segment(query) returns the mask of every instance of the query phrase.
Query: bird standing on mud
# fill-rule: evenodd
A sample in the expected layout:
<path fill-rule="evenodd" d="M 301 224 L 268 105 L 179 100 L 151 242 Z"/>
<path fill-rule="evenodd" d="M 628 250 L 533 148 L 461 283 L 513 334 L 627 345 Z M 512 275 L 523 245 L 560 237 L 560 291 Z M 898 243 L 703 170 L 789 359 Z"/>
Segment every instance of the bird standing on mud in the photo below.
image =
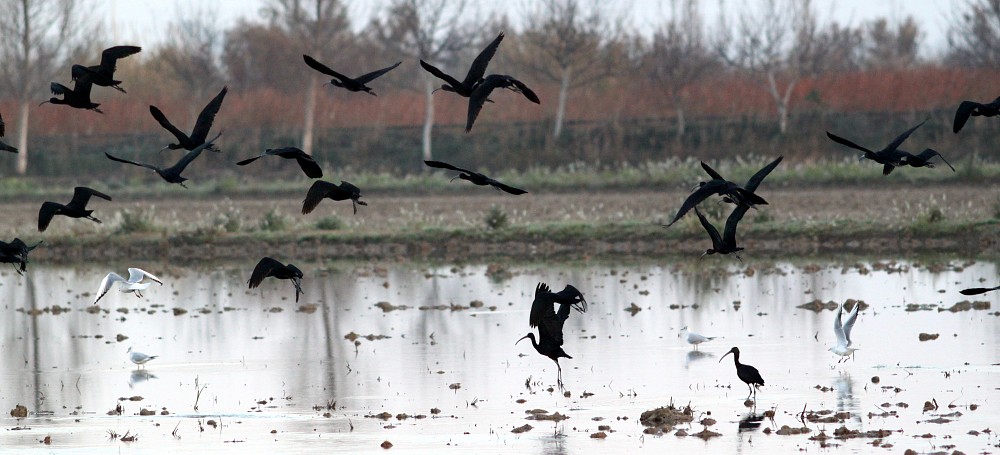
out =
<path fill-rule="evenodd" d="M 752 366 L 740 363 L 740 350 L 736 347 L 734 347 L 719 359 L 719 364 L 728 354 L 733 354 L 735 364 L 738 378 L 743 382 L 747 384 L 750 392 L 747 397 L 748 400 L 752 395 L 755 399 L 756 389 L 764 385 L 764 381 L 756 368 Z"/>
<path fill-rule="evenodd" d="M 518 340 L 515 344 L 525 339 L 529 339 L 536 352 L 553 360 L 557 366 L 557 384 L 561 389 L 563 385 L 559 358 L 572 358 L 562 348 L 564 339 L 563 334 L 563 326 L 569 315 L 571 307 L 581 313 L 585 313 L 587 309 L 587 303 L 581 292 L 571 285 L 567 285 L 563 290 L 553 294 L 546 283 L 539 283 L 536 287 L 535 296 L 531 308 L 529 318 L 529 324 L 532 328 L 537 327 L 539 333 L 537 341 L 534 333 L 529 333 Z M 553 304 L 559 303 L 559 309 L 556 313 Z"/>

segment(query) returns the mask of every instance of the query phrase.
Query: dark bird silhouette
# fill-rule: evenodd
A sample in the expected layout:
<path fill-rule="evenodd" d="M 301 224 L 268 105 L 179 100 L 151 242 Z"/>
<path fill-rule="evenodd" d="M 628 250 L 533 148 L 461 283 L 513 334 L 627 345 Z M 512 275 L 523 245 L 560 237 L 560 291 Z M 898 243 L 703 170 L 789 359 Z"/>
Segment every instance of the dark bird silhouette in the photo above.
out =
<path fill-rule="evenodd" d="M 190 151 L 203 144 L 207 138 L 215 118 L 220 109 L 229 87 L 224 87 L 217 96 L 210 101 L 200 113 L 190 136 L 187 135 L 172 125 L 162 112 L 155 106 L 151 105 L 149 109 L 151 114 L 163 128 L 173 134 L 178 142 L 169 144 L 160 151 L 168 149 L 172 150 L 183 149 Z M 209 150 L 218 152 L 218 149 L 213 146 Z"/>
<path fill-rule="evenodd" d="M 707 182 L 700 182 L 698 188 L 685 201 L 673 219 L 665 226 L 669 227 L 678 221 L 689 211 L 713 194 L 723 195 L 723 201 L 740 205 L 747 205 L 751 207 L 758 205 L 768 205 L 767 201 L 754 193 L 761 183 L 783 159 L 783 155 L 778 158 L 767 165 L 752 176 L 743 187 L 725 179 L 705 162 L 701 162 L 701 166 L 713 179 Z"/>
<path fill-rule="evenodd" d="M 991 117 L 1000 115 L 1000 97 L 989 103 L 985 104 L 972 101 L 965 101 L 961 102 L 956 112 L 954 121 L 953 130 L 956 134 L 961 130 L 968 120 L 970 116 L 976 116 Z"/>
<path fill-rule="evenodd" d="M 301 286 L 301 281 L 303 274 L 298 268 L 291 264 L 284 264 L 270 257 L 263 257 L 255 267 L 248 281 L 249 288 L 252 289 L 258 287 L 266 277 L 273 277 L 279 279 L 284 279 L 291 280 L 295 288 L 295 298 L 297 303 L 299 299 L 299 295 L 303 293 Z"/>
<path fill-rule="evenodd" d="M 580 291 L 568 284 L 563 290 L 554 294 L 545 283 L 539 283 L 536 287 L 535 297 L 530 311 L 529 320 L 530 327 L 538 329 L 539 335 L 537 341 L 533 332 L 526 335 L 518 340 L 515 344 L 527 338 L 538 353 L 551 359 L 556 363 L 558 372 L 557 379 L 557 384 L 562 387 L 561 367 L 558 358 L 572 358 L 562 348 L 564 338 L 562 333 L 564 324 L 568 318 L 571 307 L 582 313 L 586 312 L 587 303 Z M 557 313 L 553 308 L 557 302 L 560 306 Z"/>
<path fill-rule="evenodd" d="M 369 87 L 366 84 L 381 76 L 395 68 L 401 64 L 400 62 L 385 68 L 365 74 L 356 78 L 351 78 L 343 75 L 331 69 L 307 55 L 302 55 L 306 64 L 315 70 L 332 77 L 329 83 L 334 86 L 341 87 L 353 92 L 365 92 L 373 96 L 377 96 L 375 92 Z"/>
<path fill-rule="evenodd" d="M 1000 286 L 989 288 L 971 288 L 965 289 L 960 291 L 961 294 L 966 295 L 978 295 L 997 290 L 1000 290 Z"/>
<path fill-rule="evenodd" d="M 470 97 L 476 88 L 483 80 L 487 66 L 495 54 L 500 43 L 505 35 L 501 31 L 496 38 L 485 48 L 481 52 L 475 59 L 470 67 L 464 80 L 460 82 L 455 78 L 447 74 L 421 59 L 420 62 L 421 66 L 427 71 L 436 77 L 445 81 L 447 84 L 442 85 L 439 89 L 445 91 L 452 92 L 464 97 Z"/>
<path fill-rule="evenodd" d="M 861 146 L 849 140 L 840 137 L 828 132 L 826 134 L 831 140 L 854 149 L 864 152 L 859 159 L 869 159 L 883 165 L 883 175 L 889 175 L 895 167 L 900 166 L 905 164 L 904 160 L 909 153 L 898 149 L 899 146 L 918 128 L 926 122 L 926 120 L 904 132 L 897 137 L 884 148 L 876 152 Z"/>
<path fill-rule="evenodd" d="M 26 265 L 28 262 L 28 253 L 34 249 L 42 243 L 41 241 L 32 246 L 28 246 L 20 238 L 16 238 L 9 243 L 0 241 L 0 263 L 9 263 L 15 265 L 15 269 L 19 274 L 23 274 L 26 270 Z"/>
<path fill-rule="evenodd" d="M 929 161 L 936 156 L 940 158 L 953 172 L 956 172 L 955 168 L 939 153 L 932 149 L 928 148 L 916 155 L 907 153 L 902 160 L 903 164 L 913 167 L 925 167 L 932 168 L 936 166 Z"/>
<path fill-rule="evenodd" d="M 485 77 L 482 82 L 478 84 L 470 96 L 467 119 L 466 132 L 470 132 L 475 121 L 485 103 L 494 89 L 499 88 L 505 88 L 521 94 L 530 101 L 536 104 L 540 104 L 540 100 L 536 94 L 522 82 L 508 75 L 502 75 L 492 74 Z"/>
<path fill-rule="evenodd" d="M 121 81 L 115 80 L 114 76 L 117 60 L 133 55 L 141 51 L 141 47 L 135 46 L 116 46 L 104 50 L 102 53 L 101 64 L 94 66 L 72 65 L 72 73 L 74 81 L 82 74 L 88 75 L 94 84 L 100 86 L 113 88 L 123 93 L 127 93 L 124 89 L 120 87 Z"/>
<path fill-rule="evenodd" d="M 100 104 L 92 102 L 90 98 L 93 83 L 90 77 L 86 74 L 74 75 L 75 84 L 72 90 L 62 84 L 54 82 L 50 83 L 50 91 L 55 95 L 63 95 L 62 99 L 54 97 L 39 104 L 40 106 L 46 103 L 67 105 L 74 108 L 92 110 L 98 113 L 104 114 L 99 108 Z"/>
<path fill-rule="evenodd" d="M 360 200 L 361 194 L 360 189 L 354 185 L 343 180 L 339 186 L 329 182 L 318 180 L 309 189 L 303 203 L 302 214 L 307 214 L 311 212 L 318 206 L 322 199 L 326 198 L 337 201 L 351 200 L 355 215 L 357 212 L 357 205 L 363 205 L 368 206 L 366 202 Z"/>
<path fill-rule="evenodd" d="M 110 196 L 93 189 L 86 187 L 75 187 L 73 197 L 69 203 L 64 205 L 60 203 L 48 201 L 43 203 L 39 211 L 38 228 L 40 232 L 46 230 L 55 215 L 61 215 L 73 218 L 85 218 L 100 224 L 102 222 L 91 215 L 94 210 L 87 210 L 86 206 L 92 195 L 110 201 L 112 200 Z"/>
<path fill-rule="evenodd" d="M 734 347 L 721 358 L 720 359 L 720 364 L 724 357 L 730 354 L 733 354 L 738 378 L 742 381 L 747 384 L 750 391 L 747 398 L 748 400 L 752 394 L 755 399 L 756 389 L 764 385 L 764 381 L 760 375 L 759 371 L 755 367 L 740 363 L 739 359 L 740 355 L 740 350 L 736 347 Z"/>
<path fill-rule="evenodd" d="M 2 150 L 14 153 L 18 153 L 18 149 L 7 144 L 1 141 L 0 142 L 0 150 Z M 0 115 L 0 137 L 5 137 L 5 125 L 3 121 L 2 115 Z"/>
<path fill-rule="evenodd" d="M 172 167 L 162 168 L 154 165 L 136 162 L 120 158 L 113 156 L 106 152 L 105 155 L 111 160 L 151 169 L 168 183 L 175 183 L 187 189 L 184 183 L 188 179 L 180 175 L 190 163 L 199 156 L 204 149 L 211 147 L 214 142 L 222 133 L 218 133 L 213 139 L 198 146 L 188 152 L 182 157 Z"/>
<path fill-rule="evenodd" d="M 424 160 L 425 164 L 430 167 L 447 169 L 460 172 L 455 178 L 466 180 L 480 186 L 492 186 L 497 190 L 506 192 L 515 195 L 525 194 L 527 191 L 509 186 L 491 178 L 479 173 L 461 168 L 439 161 L 428 161 Z"/>
<path fill-rule="evenodd" d="M 238 162 L 235 164 L 242 166 L 249 164 L 258 159 L 267 156 L 276 156 L 287 159 L 295 159 L 305 174 L 311 178 L 321 178 L 323 175 L 322 170 L 313 158 L 300 149 L 295 147 L 286 147 L 275 149 L 266 149 L 264 153 L 258 156 L 250 158 Z"/>
<path fill-rule="evenodd" d="M 739 252 L 745 249 L 737 246 L 736 237 L 736 233 L 737 225 L 742 218 L 749 209 L 748 205 L 738 205 L 728 217 L 726 223 L 723 235 L 721 237 L 718 231 L 700 212 L 696 206 L 695 210 L 700 222 L 711 238 L 713 246 L 705 252 L 702 256 L 716 254 L 728 254 L 732 253 L 742 262 Z"/>

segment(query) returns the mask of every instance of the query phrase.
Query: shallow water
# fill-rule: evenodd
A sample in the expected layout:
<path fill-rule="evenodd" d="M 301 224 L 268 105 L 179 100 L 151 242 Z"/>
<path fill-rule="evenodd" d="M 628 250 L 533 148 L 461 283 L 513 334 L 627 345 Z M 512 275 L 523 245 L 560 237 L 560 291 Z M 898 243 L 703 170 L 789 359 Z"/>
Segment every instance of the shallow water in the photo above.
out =
<path fill-rule="evenodd" d="M 844 426 L 852 430 L 893 430 L 879 442 L 893 446 L 884 452 L 951 450 L 973 453 L 997 450 L 998 438 L 982 432 L 1000 417 L 1000 320 L 995 294 L 983 296 L 993 308 L 960 312 L 937 311 L 965 299 L 957 290 L 997 282 L 997 263 L 954 263 L 938 268 L 902 261 L 887 268 L 871 263 L 777 263 L 748 273 L 738 262 L 708 259 L 674 266 L 650 264 L 521 265 L 510 268 L 511 276 L 487 276 L 487 266 L 299 264 L 306 272 L 303 300 L 297 304 L 290 283 L 270 279 L 256 291 L 245 288 L 253 264 L 232 264 L 196 270 L 141 263 L 167 283 L 149 288 L 142 299 L 114 291 L 100 300 L 101 313 L 85 312 L 103 275 L 126 265 L 66 268 L 31 267 L 26 277 L 8 271 L 0 275 L 0 303 L 6 315 L 0 323 L 0 403 L 3 413 L 0 447 L 26 453 L 115 451 L 123 453 L 304 452 L 381 452 L 383 440 L 393 443 L 392 452 L 519 453 L 623 453 L 641 449 L 730 453 L 750 450 L 791 452 L 819 449 L 822 443 L 808 438 Z M 567 398 L 555 389 L 556 365 L 516 340 L 528 332 L 528 309 L 539 280 L 557 289 L 570 282 L 590 301 L 589 313 L 570 315 L 564 348 L 574 359 L 562 359 Z M 711 439 L 643 434 L 641 412 L 672 403 L 693 406 L 697 420 L 711 416 L 720 435 Z M 833 342 L 833 311 L 814 312 L 795 307 L 815 299 L 839 302 L 852 298 L 867 302 L 852 335 L 860 350 L 854 359 L 840 365 L 827 349 Z M 743 406 L 748 388 L 737 379 L 731 357 L 718 361 L 731 346 L 741 347 L 742 361 L 758 368 L 766 382 L 753 409 Z M 787 436 L 764 433 L 787 425 L 799 428 L 801 410 L 850 412 L 844 423 L 809 423 L 809 434 Z M 702 345 L 698 354 L 676 336 L 684 324 L 700 334 L 723 337 Z M 874 451 L 871 437 L 826 442 L 853 453 Z M 525 411 L 538 408 L 570 416 L 561 422 L 526 420 Z M 140 371 L 127 360 L 128 347 L 159 356 Z M 755 428 L 739 431 L 742 417 L 775 410 Z M 482 308 L 419 310 L 419 306 L 454 305 L 466 307 L 478 299 Z M 6 413 L 18 403 L 28 406 L 29 418 L 14 419 Z M 138 440 L 126 443 L 108 438 L 108 432 L 138 434 Z M 343 338 L 351 332 L 390 338 L 352 342 Z M 380 301 L 411 308 L 385 312 L 374 305 Z M 906 304 L 931 304 L 930 311 L 906 311 Z M 590 438 L 601 425 L 611 426 L 605 439 Z M 919 333 L 940 333 L 937 340 L 918 342 Z M 940 409 L 922 412 L 924 401 L 936 400 Z M 510 431 L 527 422 L 535 428 L 519 435 Z M 677 426 L 695 434 L 704 427 L 695 423 Z M 295 311 L 302 303 L 319 305 L 315 312 Z M 142 408 L 170 414 L 139 417 Z M 71 308 L 70 312 L 51 314 L 52 305 Z M 196 382 L 204 388 L 195 411 Z M 634 303 L 642 310 L 633 315 L 624 309 Z M 394 416 L 385 420 L 371 417 L 384 411 Z M 948 423 L 925 422 L 947 414 Z M 120 403 L 123 415 L 106 415 Z M 51 309 L 35 317 L 30 309 Z M 118 401 L 140 395 L 142 401 Z"/>

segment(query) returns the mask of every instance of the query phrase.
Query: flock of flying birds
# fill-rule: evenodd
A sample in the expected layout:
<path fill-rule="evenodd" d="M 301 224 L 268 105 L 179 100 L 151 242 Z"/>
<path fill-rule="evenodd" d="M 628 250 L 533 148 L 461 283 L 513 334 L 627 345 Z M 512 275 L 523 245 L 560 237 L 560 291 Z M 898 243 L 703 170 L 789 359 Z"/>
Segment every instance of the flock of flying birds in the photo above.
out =
<path fill-rule="evenodd" d="M 755 174 L 742 186 L 728 180 L 704 162 L 700 164 L 711 179 L 703 182 L 688 196 L 666 228 L 672 225 L 693 209 L 713 244 L 703 255 L 734 254 L 741 262 L 736 236 L 737 226 L 748 210 L 768 202 L 755 193 L 762 182 L 783 160 L 780 156 Z M 538 329 L 538 337 L 532 332 L 517 341 L 529 339 L 537 352 L 553 360 L 558 368 L 557 383 L 562 387 L 562 374 L 558 358 L 572 358 L 563 349 L 563 326 L 573 308 L 582 314 L 587 311 L 587 303 L 582 293 L 571 285 L 555 293 L 544 283 L 538 283 L 530 311 L 529 326 Z M 439 88 L 469 99 L 466 128 L 468 133 L 495 89 L 507 89 L 521 94 L 529 101 L 540 105 L 539 97 L 525 84 L 510 75 L 486 74 L 486 69 L 504 37 L 503 31 L 476 57 L 462 82 L 421 59 L 420 66 L 446 83 Z M 167 182 L 185 186 L 184 170 L 205 150 L 221 152 L 214 144 L 220 133 L 209 139 L 210 129 L 227 93 L 225 86 L 202 110 L 190 135 L 176 128 L 156 106 L 149 106 L 152 117 L 177 139 L 160 150 L 188 150 L 179 160 L 168 168 L 107 155 L 108 160 L 148 168 Z M 72 65 L 73 90 L 54 81 L 50 87 L 53 94 L 64 96 L 44 102 L 100 112 L 99 104 L 91 102 L 90 96 L 93 84 L 126 93 L 114 77 L 117 61 L 142 51 L 139 46 L 116 46 L 103 51 L 100 65 L 91 66 Z M 937 157 L 954 170 L 941 154 L 929 148 L 915 155 L 900 149 L 901 144 L 920 126 L 922 122 L 898 136 L 880 151 L 873 151 L 829 132 L 827 136 L 833 141 L 863 152 L 862 157 L 883 165 L 883 175 L 889 175 L 897 166 L 934 167 L 930 160 Z M 111 201 L 107 194 L 87 187 L 76 187 L 70 203 L 44 202 L 39 211 L 38 230 L 44 232 L 56 215 L 101 222 L 86 207 L 92 196 Z M 304 215 L 312 212 L 324 198 L 339 201 L 351 200 L 356 215 L 358 205 L 368 205 L 361 199 L 361 190 L 350 182 L 333 183 L 317 179 L 308 190 L 301 210 Z M 337 72 L 306 54 L 303 61 L 312 69 L 331 77 L 329 84 L 350 91 L 377 95 L 368 84 L 399 66 L 402 62 L 353 78 Z M 294 286 L 296 302 L 302 293 L 301 283 L 304 273 L 293 265 L 265 256 L 256 265 L 248 281 L 249 288 L 257 288 L 266 277 L 290 280 Z M 120 291 L 138 295 L 154 283 L 163 284 L 162 280 L 140 268 L 129 268 L 128 280 L 112 271 L 103 278 L 94 301 L 95 305 L 116 283 Z M 322 170 L 312 157 L 294 146 L 264 150 L 261 154 L 235 163 L 242 167 L 268 155 L 295 160 L 308 178 L 323 178 Z M 459 172 L 458 178 L 520 196 L 528 191 L 509 186 L 480 173 L 438 161 L 425 161 L 426 166 Z M 858 317 L 859 308 L 856 304 L 842 324 L 842 306 L 833 322 L 838 344 L 829 350 L 847 360 L 854 352 L 849 335 Z M 957 134 L 972 115 L 990 117 L 1000 115 L 1000 98 L 988 103 L 963 101 L 956 112 L 953 130 Z M 696 207 L 712 195 L 722 195 L 722 201 L 736 206 L 727 219 L 722 235 Z M 13 264 L 19 274 L 25 272 L 29 253 L 41 243 L 29 246 L 16 237 L 11 243 L 0 241 L 0 262 Z M 756 368 L 739 362 L 740 350 L 734 346 L 726 355 L 733 354 L 739 380 L 745 382 L 753 395 L 764 382 Z M 696 348 L 701 343 L 713 339 L 688 331 L 686 326 L 681 334 Z M 140 365 L 155 358 L 129 349 L 131 361 Z M 962 294 L 973 295 L 1000 289 L 994 288 L 974 288 L 963 290 Z M 18 153 L 17 149 L 0 141 L 0 150 Z M 4 133 L 4 124 L 0 116 L 0 138 Z"/>

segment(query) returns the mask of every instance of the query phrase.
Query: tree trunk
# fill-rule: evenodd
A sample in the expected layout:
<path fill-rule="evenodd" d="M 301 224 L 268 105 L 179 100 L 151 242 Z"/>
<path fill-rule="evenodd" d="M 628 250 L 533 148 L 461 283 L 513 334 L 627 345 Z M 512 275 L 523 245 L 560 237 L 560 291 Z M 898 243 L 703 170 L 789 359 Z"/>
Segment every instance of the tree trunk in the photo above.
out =
<path fill-rule="evenodd" d="M 558 99 L 558 103 L 553 134 L 553 138 L 558 139 L 562 132 L 566 105 L 569 87 L 571 79 L 571 69 L 567 67 L 562 69 L 563 70 Z"/>
<path fill-rule="evenodd" d="M 313 141 L 314 135 L 315 117 L 317 90 L 317 78 L 314 74 L 309 76 L 305 105 L 302 144 L 302 150 L 308 155 L 313 155 Z"/>
<path fill-rule="evenodd" d="M 19 152 L 17 156 L 16 171 L 17 175 L 25 175 L 28 167 L 28 132 L 30 107 L 31 103 L 26 99 L 20 101 L 19 110 L 19 117 L 17 141 Z"/>
<path fill-rule="evenodd" d="M 434 122 L 434 109 L 433 86 L 433 81 L 429 78 L 425 76 L 425 98 L 426 102 L 425 119 L 423 129 L 422 141 L 423 147 L 423 160 L 432 160 L 431 135 Z"/>
<path fill-rule="evenodd" d="M 686 123 L 685 114 L 683 106 L 679 101 L 675 105 L 675 110 L 677 117 L 677 133 L 678 139 L 684 135 L 686 127 Z"/>
<path fill-rule="evenodd" d="M 784 135 L 787 131 L 788 117 L 788 109 L 790 102 L 790 97 L 792 90 L 797 82 L 794 78 L 786 88 L 784 94 L 779 93 L 776 80 L 773 71 L 767 71 L 768 89 L 777 108 L 779 128 L 780 134 Z"/>

